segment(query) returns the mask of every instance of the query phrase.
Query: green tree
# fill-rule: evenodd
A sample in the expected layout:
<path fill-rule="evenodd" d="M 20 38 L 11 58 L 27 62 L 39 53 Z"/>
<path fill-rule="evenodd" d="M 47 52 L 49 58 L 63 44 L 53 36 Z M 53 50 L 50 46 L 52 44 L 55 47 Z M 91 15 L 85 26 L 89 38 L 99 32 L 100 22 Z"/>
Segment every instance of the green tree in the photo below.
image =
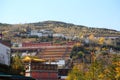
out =
<path fill-rule="evenodd" d="M 83 56 L 85 52 L 86 54 L 87 50 L 82 46 L 74 46 L 71 52 L 70 57 L 73 58 L 74 57 L 79 58 Z"/>

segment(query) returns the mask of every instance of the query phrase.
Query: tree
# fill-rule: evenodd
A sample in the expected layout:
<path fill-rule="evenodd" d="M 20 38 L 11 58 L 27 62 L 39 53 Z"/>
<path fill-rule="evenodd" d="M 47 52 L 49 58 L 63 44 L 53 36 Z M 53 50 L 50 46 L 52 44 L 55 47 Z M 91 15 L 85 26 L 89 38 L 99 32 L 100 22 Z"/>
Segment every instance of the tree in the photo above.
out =
<path fill-rule="evenodd" d="M 89 37 L 90 40 L 94 40 L 95 38 L 93 34 L 92 33 Z"/>
<path fill-rule="evenodd" d="M 22 62 L 20 58 L 20 56 L 16 55 L 13 57 L 12 56 L 12 60 L 11 65 L 12 69 L 14 72 L 12 73 L 18 74 L 22 74 L 20 73 L 24 71 L 24 67 Z"/>
<path fill-rule="evenodd" d="M 70 56 L 71 58 L 76 57 L 77 58 L 81 58 L 81 56 L 85 55 L 83 54 L 87 52 L 87 50 L 82 46 L 74 46 L 71 52 Z"/>
<path fill-rule="evenodd" d="M 104 59 L 104 57 L 98 60 L 95 58 L 95 59 L 91 64 L 87 64 L 81 63 L 81 65 L 79 64 L 75 65 L 71 71 L 69 72 L 67 80 L 120 80 L 120 55 L 110 55 L 113 57 L 109 57 L 108 62 L 111 64 L 106 64 L 108 63 L 104 64 L 104 61 L 105 63 L 106 59 Z"/>
<path fill-rule="evenodd" d="M 99 44 L 103 44 L 105 40 L 104 37 L 100 37 L 102 38 L 99 38 L 98 42 Z"/>
<path fill-rule="evenodd" d="M 72 70 L 70 71 L 66 80 L 85 80 L 84 75 L 82 72 L 83 71 L 79 71 L 81 70 L 77 67 L 79 66 L 74 66 Z"/>

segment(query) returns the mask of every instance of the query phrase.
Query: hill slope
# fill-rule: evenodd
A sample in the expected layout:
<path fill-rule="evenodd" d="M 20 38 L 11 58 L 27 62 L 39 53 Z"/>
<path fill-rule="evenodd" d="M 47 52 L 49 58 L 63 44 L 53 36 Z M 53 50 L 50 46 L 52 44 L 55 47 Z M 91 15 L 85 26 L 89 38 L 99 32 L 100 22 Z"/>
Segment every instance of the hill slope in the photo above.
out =
<path fill-rule="evenodd" d="M 92 34 L 99 36 L 103 35 L 104 36 L 119 36 L 120 34 L 120 32 L 115 30 L 103 28 L 99 28 L 89 27 L 81 25 L 77 25 L 69 23 L 62 22 L 58 21 L 44 21 L 44 22 L 30 23 L 29 24 L 29 25 L 36 26 L 36 27 L 42 29 L 40 28 L 50 29 L 57 33 L 62 33 L 66 35 L 73 36 L 85 35 L 83 34 L 87 35 Z"/>
<path fill-rule="evenodd" d="M 12 25 L 8 24 L 4 24 L 0 23 L 0 27 L 1 26 L 7 27 L 6 29 L 8 30 L 8 26 L 12 27 L 10 28 L 9 28 L 12 32 L 15 28 L 15 30 L 17 29 L 18 31 L 18 28 L 21 32 L 21 29 L 27 29 L 25 28 L 30 27 L 32 29 L 48 29 L 52 30 L 56 33 L 61 33 L 67 36 L 75 36 L 86 35 L 93 34 L 99 36 L 120 36 L 120 32 L 116 30 L 109 29 L 103 28 L 99 28 L 89 27 L 81 25 L 77 25 L 69 23 L 62 22 L 58 21 L 42 21 L 44 22 L 29 23 L 23 24 L 19 24 L 15 25 L 17 24 Z"/>

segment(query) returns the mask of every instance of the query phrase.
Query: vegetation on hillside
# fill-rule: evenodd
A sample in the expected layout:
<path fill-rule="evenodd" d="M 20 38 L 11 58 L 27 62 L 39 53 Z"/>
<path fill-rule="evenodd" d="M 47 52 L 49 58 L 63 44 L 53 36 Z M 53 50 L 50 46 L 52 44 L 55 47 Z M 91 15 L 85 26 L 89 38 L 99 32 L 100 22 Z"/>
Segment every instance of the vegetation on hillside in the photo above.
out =
<path fill-rule="evenodd" d="M 56 21 L 45 21 L 43 22 L 34 23 L 18 24 L 11 25 L 5 24 L 0 24 L 0 26 L 5 26 L 0 29 L 0 30 L 5 31 L 9 31 L 8 35 L 9 34 L 14 32 L 18 33 L 16 32 L 21 32 L 23 33 L 27 31 L 25 30 L 29 27 L 32 31 L 33 30 L 48 29 L 53 31 L 55 33 L 61 33 L 65 35 L 66 36 L 72 36 L 70 37 L 76 36 L 80 37 L 81 35 L 85 36 L 86 35 L 90 35 L 91 33 L 96 36 L 119 36 L 120 34 L 120 32 L 115 30 L 108 29 L 102 28 L 97 28 L 89 27 L 81 25 L 77 25 L 69 23 L 62 22 Z"/>
<path fill-rule="evenodd" d="M 99 60 L 95 59 L 97 58 L 93 59 L 94 61 L 90 64 L 89 65 L 87 64 L 82 63 L 80 64 L 75 65 L 71 71 L 70 71 L 68 75 L 67 80 L 120 80 L 120 55 L 115 55 L 117 54 L 113 55 L 113 57 L 109 58 L 108 57 L 109 61 L 108 60 L 107 64 L 105 64 L 103 63 L 107 61 L 105 60 L 107 59 L 103 58 Z M 95 55 L 94 57 L 96 57 Z"/>

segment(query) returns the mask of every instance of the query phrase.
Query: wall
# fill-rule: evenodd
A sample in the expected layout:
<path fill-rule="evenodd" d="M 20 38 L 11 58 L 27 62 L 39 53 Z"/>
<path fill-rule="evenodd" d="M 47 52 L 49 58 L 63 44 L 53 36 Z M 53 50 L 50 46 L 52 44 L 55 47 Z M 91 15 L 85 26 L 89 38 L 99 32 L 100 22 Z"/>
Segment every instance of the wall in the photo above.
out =
<path fill-rule="evenodd" d="M 10 65 L 10 48 L 0 43 L 0 63 L 8 65 Z"/>

